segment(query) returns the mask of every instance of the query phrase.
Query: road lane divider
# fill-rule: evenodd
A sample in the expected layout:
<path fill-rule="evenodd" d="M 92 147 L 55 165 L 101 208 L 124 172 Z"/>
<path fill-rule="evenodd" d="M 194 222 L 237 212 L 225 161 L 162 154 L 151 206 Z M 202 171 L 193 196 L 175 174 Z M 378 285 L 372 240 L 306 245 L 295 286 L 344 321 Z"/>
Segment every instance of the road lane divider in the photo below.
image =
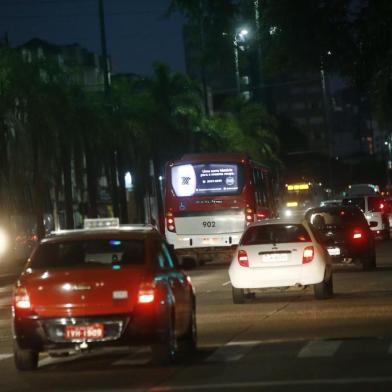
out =
<path fill-rule="evenodd" d="M 0 354 L 0 361 L 5 360 L 13 356 L 13 354 L 7 353 L 5 354 Z"/>
<path fill-rule="evenodd" d="M 233 362 L 238 361 L 251 351 L 254 348 L 260 344 L 260 341 L 231 341 L 222 347 L 213 352 L 206 360 L 206 362 Z"/>
<path fill-rule="evenodd" d="M 312 340 L 307 343 L 299 352 L 297 356 L 299 358 L 320 358 L 331 357 L 335 355 L 339 348 L 342 344 L 343 340 Z"/>

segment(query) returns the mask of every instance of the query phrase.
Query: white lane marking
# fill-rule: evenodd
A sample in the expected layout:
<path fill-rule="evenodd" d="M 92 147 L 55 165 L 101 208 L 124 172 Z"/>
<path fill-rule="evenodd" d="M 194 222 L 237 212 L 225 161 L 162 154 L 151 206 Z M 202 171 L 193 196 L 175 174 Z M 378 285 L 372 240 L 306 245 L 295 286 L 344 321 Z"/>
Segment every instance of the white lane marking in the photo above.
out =
<path fill-rule="evenodd" d="M 11 306 L 11 297 L 6 298 L 0 299 L 0 307 L 9 306 Z"/>
<path fill-rule="evenodd" d="M 3 360 L 5 360 L 13 356 L 13 354 L 0 354 L 0 361 Z"/>
<path fill-rule="evenodd" d="M 13 290 L 14 285 L 10 284 L 11 285 L 7 285 L 0 287 L 0 293 L 12 293 L 12 288 Z"/>
<path fill-rule="evenodd" d="M 329 379 L 315 379 L 283 380 L 277 380 L 254 382 L 243 382 L 215 384 L 171 385 L 166 385 L 148 388 L 144 388 L 112 389 L 96 389 L 90 391 L 93 392 L 157 392 L 188 391 L 231 389 L 243 390 L 245 388 L 265 388 L 298 386 L 321 385 L 341 385 L 360 384 L 367 383 L 371 384 L 392 383 L 392 377 L 387 376 L 385 377 L 373 377 L 351 378 Z M 72 392 L 83 392 L 80 390 L 72 390 Z"/>
<path fill-rule="evenodd" d="M 230 279 L 229 281 L 223 283 L 222 286 L 226 286 L 230 284 L 231 283 Z"/>
<path fill-rule="evenodd" d="M 260 344 L 260 341 L 231 341 L 224 346 L 218 349 L 211 354 L 206 360 L 206 362 L 231 362 L 238 361 L 248 353 L 255 347 Z"/>
<path fill-rule="evenodd" d="M 326 357 L 332 357 L 337 351 L 342 344 L 342 340 L 315 340 L 309 342 L 302 348 L 298 354 L 298 358 L 305 358 Z"/>

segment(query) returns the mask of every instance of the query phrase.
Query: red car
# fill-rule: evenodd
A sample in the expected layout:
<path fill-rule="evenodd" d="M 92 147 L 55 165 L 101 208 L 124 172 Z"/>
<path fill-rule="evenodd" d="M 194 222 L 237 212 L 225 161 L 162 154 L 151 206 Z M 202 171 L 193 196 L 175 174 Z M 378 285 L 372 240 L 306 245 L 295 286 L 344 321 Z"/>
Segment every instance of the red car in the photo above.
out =
<path fill-rule="evenodd" d="M 189 277 L 177 267 L 176 258 L 162 236 L 155 230 L 147 226 L 125 227 L 76 230 L 61 232 L 41 241 L 30 258 L 15 287 L 13 298 L 13 327 L 15 364 L 18 370 L 33 370 L 37 368 L 39 353 L 46 352 L 52 355 L 63 354 L 72 351 L 84 351 L 107 345 L 116 346 L 151 345 L 154 363 L 167 363 L 177 358 L 179 353 L 190 352 L 196 348 L 195 292 Z"/>

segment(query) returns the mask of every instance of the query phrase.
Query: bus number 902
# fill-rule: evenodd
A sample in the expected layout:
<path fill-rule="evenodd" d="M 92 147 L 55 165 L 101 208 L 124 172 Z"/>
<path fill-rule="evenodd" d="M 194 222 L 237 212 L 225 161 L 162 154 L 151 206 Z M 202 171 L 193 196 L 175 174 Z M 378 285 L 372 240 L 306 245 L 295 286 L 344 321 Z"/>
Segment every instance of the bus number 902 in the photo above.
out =
<path fill-rule="evenodd" d="M 214 228 L 215 226 L 215 222 L 213 221 L 203 221 L 203 223 L 202 224 L 204 228 Z"/>

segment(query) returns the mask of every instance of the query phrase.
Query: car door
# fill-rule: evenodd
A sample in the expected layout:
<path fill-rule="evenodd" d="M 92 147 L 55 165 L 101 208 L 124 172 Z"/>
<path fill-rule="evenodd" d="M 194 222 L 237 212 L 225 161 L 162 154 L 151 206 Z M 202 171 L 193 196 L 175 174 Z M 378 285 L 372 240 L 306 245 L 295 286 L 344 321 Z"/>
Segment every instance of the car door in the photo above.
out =
<path fill-rule="evenodd" d="M 166 244 L 162 241 L 160 241 L 158 247 L 158 257 L 159 267 L 164 273 L 169 288 L 174 298 L 174 306 L 176 325 L 176 329 L 179 334 L 183 332 L 187 322 L 187 316 L 189 312 L 189 301 L 187 293 L 187 283 L 186 276 L 180 271 L 176 267 L 175 261 L 170 252 Z"/>

